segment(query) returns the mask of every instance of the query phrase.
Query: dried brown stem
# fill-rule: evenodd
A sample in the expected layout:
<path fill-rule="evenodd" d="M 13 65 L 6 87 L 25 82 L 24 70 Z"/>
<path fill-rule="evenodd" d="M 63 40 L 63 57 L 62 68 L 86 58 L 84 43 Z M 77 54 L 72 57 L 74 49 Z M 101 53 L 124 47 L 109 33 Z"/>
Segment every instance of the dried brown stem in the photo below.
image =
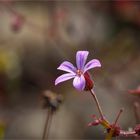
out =
<path fill-rule="evenodd" d="M 42 140 L 47 140 L 50 128 L 52 119 L 52 115 L 53 115 L 52 109 L 48 108 L 50 109 L 47 109 L 47 112 L 45 124 L 43 132 Z"/>

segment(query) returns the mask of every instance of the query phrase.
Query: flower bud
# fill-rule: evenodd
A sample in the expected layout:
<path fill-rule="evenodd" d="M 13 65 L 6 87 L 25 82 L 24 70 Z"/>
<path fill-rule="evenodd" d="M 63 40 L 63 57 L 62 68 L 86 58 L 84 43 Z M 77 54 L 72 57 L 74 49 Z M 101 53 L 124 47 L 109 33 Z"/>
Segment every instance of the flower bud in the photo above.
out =
<path fill-rule="evenodd" d="M 86 73 L 85 71 L 84 76 L 86 83 L 84 91 L 85 90 L 88 91 L 86 90 L 91 90 L 92 89 L 94 85 L 93 81 L 92 81 L 89 73 L 87 71 Z"/>

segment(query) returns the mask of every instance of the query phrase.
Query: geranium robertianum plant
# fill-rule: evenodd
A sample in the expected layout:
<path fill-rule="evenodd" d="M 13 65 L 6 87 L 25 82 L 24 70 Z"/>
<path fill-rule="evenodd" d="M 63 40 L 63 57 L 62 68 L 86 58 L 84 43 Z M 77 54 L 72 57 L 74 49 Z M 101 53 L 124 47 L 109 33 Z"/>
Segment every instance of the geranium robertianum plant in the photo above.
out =
<path fill-rule="evenodd" d="M 98 67 L 101 67 L 101 64 L 99 60 L 97 59 L 93 59 L 87 63 L 86 62 L 89 52 L 87 51 L 78 51 L 76 54 L 76 63 L 77 67 L 76 67 L 71 63 L 67 61 L 65 61 L 62 63 L 60 65 L 57 69 L 60 70 L 67 72 L 66 74 L 63 74 L 60 76 L 55 80 L 55 85 L 56 85 L 62 82 L 66 81 L 70 79 L 73 79 L 73 85 L 77 90 L 81 91 L 85 90 L 90 92 L 95 102 L 98 109 L 98 111 L 100 115 L 101 116 L 97 119 L 95 115 L 93 117 L 95 120 L 93 122 L 89 123 L 89 126 L 95 126 L 100 124 L 101 125 L 107 130 L 106 140 L 110 140 L 113 138 L 111 137 L 124 136 L 139 136 L 140 134 L 140 125 L 138 125 L 131 131 L 125 131 L 120 128 L 117 124 L 117 122 L 120 116 L 123 111 L 122 108 L 119 112 L 116 118 L 114 123 L 112 124 L 106 119 L 104 115 L 98 100 L 95 93 L 93 89 L 94 85 L 93 80 L 92 80 L 90 75 L 89 72 L 90 69 Z"/>

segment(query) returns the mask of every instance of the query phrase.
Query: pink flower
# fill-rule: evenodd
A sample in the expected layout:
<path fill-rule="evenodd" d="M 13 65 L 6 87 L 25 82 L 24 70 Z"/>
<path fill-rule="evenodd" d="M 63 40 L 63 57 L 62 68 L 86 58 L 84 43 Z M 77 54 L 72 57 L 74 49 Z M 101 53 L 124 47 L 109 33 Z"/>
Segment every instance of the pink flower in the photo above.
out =
<path fill-rule="evenodd" d="M 94 59 L 90 61 L 86 64 L 86 62 L 89 52 L 87 51 L 78 51 L 76 55 L 76 63 L 77 67 L 74 67 L 73 64 L 67 61 L 65 61 L 56 69 L 61 70 L 67 72 L 69 72 L 58 77 L 55 81 L 55 85 L 59 84 L 60 83 L 68 80 L 74 78 L 73 82 L 73 86 L 78 90 L 84 90 L 87 84 L 86 81 L 87 83 L 87 73 L 88 75 L 87 71 L 93 68 L 97 67 L 101 67 L 101 64 L 99 60 L 95 59 Z M 85 76 L 86 74 L 86 78 Z"/>

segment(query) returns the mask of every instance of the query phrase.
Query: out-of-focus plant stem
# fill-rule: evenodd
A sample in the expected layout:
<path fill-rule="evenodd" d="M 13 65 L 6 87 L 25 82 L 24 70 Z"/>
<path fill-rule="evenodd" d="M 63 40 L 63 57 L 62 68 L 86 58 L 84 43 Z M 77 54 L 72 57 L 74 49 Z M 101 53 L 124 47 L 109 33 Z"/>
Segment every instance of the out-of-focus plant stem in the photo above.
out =
<path fill-rule="evenodd" d="M 42 140 L 47 140 L 48 138 L 50 128 L 52 119 L 53 112 L 51 108 L 48 108 L 47 111 L 46 119 L 44 128 L 43 133 Z"/>
<path fill-rule="evenodd" d="M 136 122 L 136 124 L 139 124 L 140 123 L 140 119 L 139 112 L 140 106 L 138 102 L 134 102 L 134 111 Z"/>

